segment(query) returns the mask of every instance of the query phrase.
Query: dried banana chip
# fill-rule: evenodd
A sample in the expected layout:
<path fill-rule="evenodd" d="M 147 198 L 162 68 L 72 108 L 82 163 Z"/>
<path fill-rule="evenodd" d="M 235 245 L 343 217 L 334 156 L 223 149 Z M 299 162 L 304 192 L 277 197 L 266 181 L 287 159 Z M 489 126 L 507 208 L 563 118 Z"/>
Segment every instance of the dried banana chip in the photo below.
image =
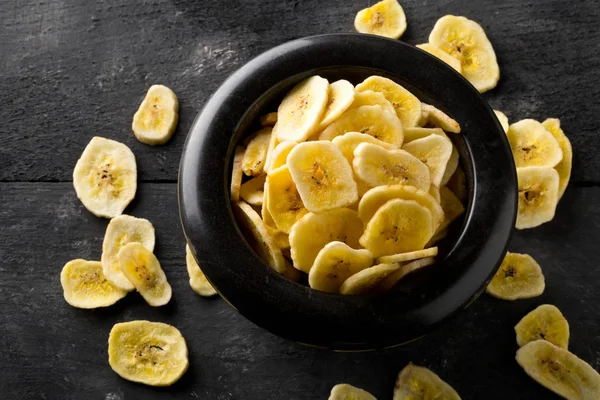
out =
<path fill-rule="evenodd" d="M 362 389 L 353 386 L 348 384 L 336 384 L 332 389 L 328 400 L 376 400 L 376 398 L 369 393 Z"/>
<path fill-rule="evenodd" d="M 267 178 L 268 177 L 264 174 L 255 177 L 242 184 L 240 190 L 240 197 L 246 202 L 251 205 L 256 206 L 262 206 L 263 202 L 264 194 L 264 186 Z"/>
<path fill-rule="evenodd" d="M 432 257 L 426 257 L 408 263 L 401 266 L 400 269 L 392 273 L 385 278 L 379 285 L 378 289 L 381 291 L 387 291 L 391 289 L 396 286 L 398 282 L 406 276 L 415 271 L 434 264 L 436 260 Z"/>
<path fill-rule="evenodd" d="M 276 228 L 273 228 L 265 224 L 265 226 L 269 234 L 276 244 L 282 251 L 286 249 L 290 250 L 289 235 L 286 233 Z M 285 253 L 284 256 L 285 258 Z"/>
<path fill-rule="evenodd" d="M 438 252 L 438 248 L 436 247 L 426 248 L 426 249 L 409 252 L 396 254 L 388 256 L 384 256 L 377 259 L 377 262 L 382 263 L 397 263 L 411 261 L 424 258 L 429 258 L 437 256 Z"/>
<path fill-rule="evenodd" d="M 328 98 L 328 102 L 320 124 L 320 128 L 324 129 L 338 118 L 350 107 L 354 100 L 354 87 L 348 80 L 339 80 L 329 85 Z"/>
<path fill-rule="evenodd" d="M 265 168 L 268 149 L 271 140 L 272 132 L 272 128 L 264 128 L 255 133 L 249 138 L 243 158 L 242 163 L 242 171 L 249 176 L 258 176 L 264 173 L 264 166 Z"/>
<path fill-rule="evenodd" d="M 400 38 L 405 31 L 407 26 L 406 17 L 403 9 L 397 0 L 382 0 L 370 7 L 362 10 L 357 13 L 354 23 L 355 29 L 360 33 L 372 34 L 396 39 Z"/>
<path fill-rule="evenodd" d="M 152 386 L 168 386 L 174 383 L 185 373 L 189 366 L 187 345 L 179 330 L 168 324 L 140 320 L 115 324 L 111 330 L 108 341 L 108 360 L 112 369 L 124 379 Z"/>
<path fill-rule="evenodd" d="M 291 141 L 283 141 L 276 146 L 272 153 L 272 155 L 268 169 L 269 172 L 282 166 L 287 164 L 287 157 L 291 151 L 298 143 Z"/>
<path fill-rule="evenodd" d="M 118 142 L 100 137 L 94 137 L 85 148 L 73 171 L 73 183 L 77 196 L 90 212 L 99 217 L 112 218 L 120 215 L 135 196 L 137 185 L 137 169 L 135 156 L 127 146 Z"/>
<path fill-rule="evenodd" d="M 554 137 L 557 141 L 562 151 L 563 156 L 560 162 L 555 167 L 558 173 L 559 177 L 558 199 L 561 199 L 568 185 L 570 179 L 572 164 L 572 147 L 570 141 L 564 133 L 560 126 L 560 121 L 557 119 L 547 119 L 541 125 L 548 130 Z"/>
<path fill-rule="evenodd" d="M 288 234 L 294 224 L 308 212 L 303 203 L 300 195 L 293 180 L 288 167 L 285 165 L 270 172 L 267 179 L 268 183 L 267 197 L 268 195 L 267 205 L 269 212 L 275 223 L 278 229 Z"/>
<path fill-rule="evenodd" d="M 165 305 L 170 301 L 172 294 L 172 289 L 158 260 L 153 253 L 144 247 L 144 245 L 138 242 L 133 242 L 122 247 L 118 254 L 119 264 L 124 275 L 133 285 L 146 301 L 150 305 L 154 307 Z"/>
<path fill-rule="evenodd" d="M 453 147 L 452 143 L 449 139 L 439 135 L 430 135 L 430 136 L 412 141 L 404 145 L 402 149 L 413 155 L 428 167 L 430 174 L 430 181 L 432 185 L 440 186 L 453 151 Z"/>
<path fill-rule="evenodd" d="M 517 344 L 521 347 L 532 341 L 539 340 L 546 340 L 561 348 L 567 349 L 570 335 L 568 322 L 558 308 L 553 305 L 545 304 L 538 307 L 526 315 L 515 327 Z"/>
<path fill-rule="evenodd" d="M 458 72 L 462 73 L 461 61 L 458 59 L 440 49 L 439 48 L 428 43 L 416 45 L 416 47 L 421 49 L 427 52 L 436 57 L 450 66 Z"/>
<path fill-rule="evenodd" d="M 428 193 L 439 205 L 441 202 L 441 197 L 439 187 L 435 186 L 436 185 L 431 185 L 429 190 Z"/>
<path fill-rule="evenodd" d="M 553 219 L 558 201 L 559 176 L 556 170 L 550 167 L 526 167 L 524 168 L 517 168 L 518 186 L 518 213 L 516 223 L 516 229 L 526 229 L 536 227 Z"/>
<path fill-rule="evenodd" d="M 534 166 L 545 167 L 554 167 L 561 161 L 563 156 L 561 148 L 558 142 L 550 132 L 539 122 L 531 119 L 526 119 L 510 125 L 507 135 L 515 162 L 517 168 Z"/>
<path fill-rule="evenodd" d="M 438 228 L 438 231 L 444 230 L 451 223 L 463 214 L 465 210 L 463 205 L 459 199 L 446 187 L 442 187 L 440 190 L 440 197 L 441 201 L 440 204 L 444 212 L 445 217 L 444 220 Z"/>
<path fill-rule="evenodd" d="M 498 110 L 493 110 L 502 127 L 503 128 L 505 133 L 508 133 L 509 127 L 509 121 L 506 115 L 502 112 Z"/>
<path fill-rule="evenodd" d="M 194 292 L 201 296 L 208 297 L 215 295 L 217 293 L 204 274 L 195 259 L 188 245 L 186 243 L 186 262 L 187 270 L 189 277 L 189 283 Z"/>
<path fill-rule="evenodd" d="M 267 149 L 267 153 L 265 158 L 265 162 L 264 171 L 268 173 L 272 168 L 274 154 L 273 154 L 276 147 L 280 142 L 278 139 L 277 134 L 278 125 L 276 123 L 271 132 L 271 137 Z"/>
<path fill-rule="evenodd" d="M 340 293 L 346 295 L 357 295 L 371 293 L 377 290 L 378 286 L 387 276 L 396 271 L 401 267 L 400 264 L 394 263 L 392 264 L 379 264 L 362 270 L 346 279 L 340 287 Z"/>
<path fill-rule="evenodd" d="M 447 137 L 444 132 L 441 128 L 432 128 L 414 127 L 409 128 L 404 128 L 404 133 L 405 135 L 404 140 L 404 144 L 410 143 L 415 140 L 427 137 L 433 134 L 439 135 Z"/>
<path fill-rule="evenodd" d="M 354 151 L 359 144 L 364 143 L 369 143 L 377 145 L 386 149 L 392 150 L 397 149 L 397 147 L 389 143 L 381 141 L 370 135 L 356 132 L 349 132 L 336 137 L 331 141 L 342 153 L 350 165 L 352 165 L 354 158 Z"/>
<path fill-rule="evenodd" d="M 542 294 L 545 288 L 545 280 L 541 269 L 538 263 L 529 255 L 508 252 L 505 257 L 500 267 L 486 289 L 486 293 L 500 299 L 507 300 L 513 300 L 530 298 L 538 296 Z"/>
<path fill-rule="evenodd" d="M 262 127 L 274 127 L 277 122 L 278 117 L 277 116 L 277 112 L 270 112 L 260 117 L 260 123 Z"/>
<path fill-rule="evenodd" d="M 446 186 L 456 171 L 459 165 L 460 157 L 459 153 L 456 147 L 452 143 L 452 152 L 441 180 L 440 186 Z"/>
<path fill-rule="evenodd" d="M 391 102 L 387 100 L 385 96 L 382 93 L 369 90 L 358 92 L 355 91 L 354 101 L 348 110 L 353 109 L 363 106 L 379 106 L 393 114 L 397 114 Z"/>
<path fill-rule="evenodd" d="M 456 133 L 461 133 L 461 128 L 459 123 L 450 117 L 442 111 L 431 105 L 422 102 L 422 111 L 426 113 L 428 118 L 427 119 L 428 123 L 434 126 L 442 129 L 447 132 Z"/>
<path fill-rule="evenodd" d="M 114 304 L 119 300 L 126 296 L 128 292 L 119 288 L 106 279 L 102 270 L 102 264 L 99 262 L 76 259 L 68 262 L 63 268 L 60 277 L 64 297 L 68 304 L 74 307 L 88 309 L 103 307 L 107 307 Z"/>
<path fill-rule="evenodd" d="M 243 175 L 242 167 L 242 163 L 244 156 L 245 149 L 241 146 L 237 146 L 235 150 L 232 169 L 232 175 L 230 189 L 230 199 L 233 203 L 239 201 Z"/>
<path fill-rule="evenodd" d="M 410 363 L 404 368 L 400 372 L 394 388 L 394 395 L 393 400 L 423 399 L 456 400 L 460 400 L 458 393 L 447 383 L 440 378 L 437 374 L 426 368 Z"/>
<path fill-rule="evenodd" d="M 338 293 L 342 284 L 346 279 L 360 271 L 373 265 L 373 256 L 369 251 L 364 249 L 358 250 L 354 249 L 342 242 L 335 241 L 327 244 L 319 252 L 310 270 L 308 282 L 311 288 L 332 293 Z"/>
<path fill-rule="evenodd" d="M 132 128 L 134 134 L 139 141 L 149 145 L 158 145 L 166 143 L 172 136 L 176 128 L 178 121 L 178 100 L 174 92 L 166 86 L 160 85 L 153 85 L 149 89 L 138 110 L 133 117 Z"/>

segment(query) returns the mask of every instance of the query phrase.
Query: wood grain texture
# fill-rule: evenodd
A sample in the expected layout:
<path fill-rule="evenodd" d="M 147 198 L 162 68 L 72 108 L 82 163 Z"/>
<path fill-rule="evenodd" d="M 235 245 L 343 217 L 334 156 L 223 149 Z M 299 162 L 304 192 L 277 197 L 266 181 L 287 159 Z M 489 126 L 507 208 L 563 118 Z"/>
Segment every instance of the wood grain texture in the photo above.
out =
<path fill-rule="evenodd" d="M 6 2 L 0 11 L 0 37 L 3 53 L 0 71 L 0 114 L 2 138 L 0 149 L 0 181 L 69 181 L 77 159 L 92 136 L 99 135 L 125 142 L 136 153 L 142 181 L 175 181 L 180 153 L 193 118 L 220 83 L 237 68 L 266 49 L 295 38 L 317 34 L 353 31 L 354 14 L 374 1 L 320 0 L 140 1 L 111 0 L 104 2 L 64 0 Z M 493 43 L 500 62 L 502 77 L 498 88 L 485 95 L 492 106 L 506 112 L 510 119 L 560 117 L 574 147 L 573 184 L 600 184 L 600 158 L 595 156 L 600 145 L 597 115 L 600 105 L 600 32 L 597 22 L 600 18 L 600 8 L 595 0 L 584 0 L 571 4 L 558 0 L 536 1 L 402 0 L 408 19 L 408 29 L 402 39 L 411 44 L 424 43 L 436 20 L 444 14 L 464 15 L 480 22 Z M 149 86 L 156 83 L 166 84 L 178 94 L 181 105 L 181 120 L 174 138 L 165 146 L 151 148 L 136 141 L 130 129 L 132 117 Z"/>
<path fill-rule="evenodd" d="M 196 296 L 189 286 L 185 265 L 185 245 L 178 218 L 175 184 L 140 184 L 137 199 L 126 212 L 150 220 L 155 225 L 157 236 L 156 253 L 173 288 L 173 300 L 163 308 L 152 308 L 133 292 L 115 306 L 101 310 L 77 310 L 63 300 L 59 277 L 62 266 L 72 258 L 99 259 L 106 220 L 93 217 L 79 202 L 70 183 L 1 183 L 0 203 L 11 207 L 0 209 L 0 305 L 0 335 L 4 344 L 0 365 L 0 387 L 6 399 L 186 399 L 270 399 L 310 400 L 325 399 L 334 383 L 346 382 L 369 390 L 379 399 L 390 399 L 396 373 L 409 362 L 429 367 L 454 386 L 464 399 L 545 399 L 556 398 L 521 372 L 514 359 L 517 348 L 513 328 L 520 318 L 540 304 L 553 303 L 561 309 L 571 325 L 571 350 L 600 370 L 600 328 L 597 323 L 600 294 L 595 288 L 600 276 L 596 235 L 600 226 L 600 188 L 576 188 L 567 191 L 552 222 L 534 230 L 517 232 L 510 250 L 530 253 L 542 265 L 547 283 L 545 294 L 535 299 L 512 302 L 504 302 L 485 295 L 441 329 L 409 345 L 384 351 L 348 354 L 310 348 L 280 339 L 253 325 L 218 298 L 206 299 Z M 189 345 L 191 368 L 181 380 L 171 388 L 155 389 L 125 381 L 112 372 L 107 363 L 107 338 L 113 323 L 134 319 L 147 319 L 171 323 L 181 330 Z"/>

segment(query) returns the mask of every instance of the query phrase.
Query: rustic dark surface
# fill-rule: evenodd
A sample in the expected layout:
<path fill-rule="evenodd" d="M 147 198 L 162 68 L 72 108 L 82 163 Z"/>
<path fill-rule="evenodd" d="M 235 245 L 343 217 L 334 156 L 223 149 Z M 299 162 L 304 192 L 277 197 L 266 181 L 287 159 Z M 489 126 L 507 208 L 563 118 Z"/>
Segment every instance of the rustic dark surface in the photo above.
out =
<path fill-rule="evenodd" d="M 180 152 L 195 114 L 226 76 L 261 51 L 288 40 L 312 34 L 352 31 L 353 15 L 369 1 L 282 0 L 94 2 L 46 0 L 13 2 L 5 0 L 0 7 L 0 102 L 0 316 L 0 336 L 4 345 L 0 362 L 0 391 L 5 399 L 325 399 L 332 385 L 343 381 L 365 388 L 381 399 L 390 399 L 396 373 L 409 361 L 430 367 L 457 389 L 463 399 L 548 399 L 556 397 L 527 378 L 514 361 L 516 346 L 512 326 L 526 313 L 541 303 L 553 303 L 561 309 L 571 324 L 571 350 L 600 370 L 600 302 L 597 235 L 600 224 L 600 159 L 595 155 L 600 147 L 597 117 L 600 107 L 600 9 L 595 0 L 578 1 L 574 4 L 562 1 L 403 1 L 410 28 L 402 39 L 414 44 L 424 42 L 436 19 L 445 14 L 465 15 L 482 23 L 499 56 L 502 78 L 498 88 L 485 95 L 493 106 L 506 112 L 510 119 L 560 117 L 575 150 L 572 184 L 560 204 L 555 220 L 539 228 L 516 234 L 510 250 L 531 253 L 543 267 L 548 287 L 541 298 L 507 303 L 484 296 L 440 330 L 412 344 L 381 352 L 346 354 L 308 348 L 278 338 L 252 325 L 220 300 L 200 298 L 188 287 L 183 236 L 179 225 L 175 183 Z M 134 293 L 109 309 L 92 311 L 74 309 L 64 302 L 58 276 L 63 265 L 72 258 L 99 259 L 106 220 L 94 217 L 79 203 L 70 182 L 73 165 L 92 135 L 114 138 L 132 147 L 138 161 L 140 183 L 137 198 L 126 212 L 152 220 L 157 230 L 157 254 L 175 291 L 170 305 L 156 309 L 148 306 Z M 192 366 L 180 382 L 170 388 L 156 389 L 124 381 L 109 369 L 106 350 L 108 333 L 115 322 L 145 318 L 175 324 L 187 338 Z M 165 83 L 178 94 L 181 106 L 179 129 L 168 145 L 154 148 L 138 143 L 130 132 L 131 119 L 149 84 Z"/>

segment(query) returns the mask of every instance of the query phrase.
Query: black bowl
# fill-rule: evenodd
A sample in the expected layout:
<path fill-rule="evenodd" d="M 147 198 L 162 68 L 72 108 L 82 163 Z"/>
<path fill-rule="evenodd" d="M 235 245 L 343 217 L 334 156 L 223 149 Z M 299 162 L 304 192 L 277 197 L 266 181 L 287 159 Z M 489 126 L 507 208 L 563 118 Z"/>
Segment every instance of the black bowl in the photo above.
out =
<path fill-rule="evenodd" d="M 279 336 L 302 343 L 342 350 L 362 350 L 392 346 L 414 340 L 474 301 L 482 292 L 504 256 L 516 218 L 517 192 L 515 169 L 506 137 L 492 110 L 476 89 L 451 68 L 431 55 L 402 42 L 362 34 L 333 34 L 299 39 L 271 49 L 246 64 L 225 81 L 205 106 L 194 122 L 185 145 L 179 170 L 179 201 L 181 220 L 188 243 L 207 277 L 222 297 L 249 320 Z M 334 80 L 344 78 L 356 84 L 371 75 L 382 75 L 397 81 L 421 99 L 445 111 L 462 125 L 462 134 L 450 134 L 460 152 L 462 165 L 467 177 L 469 200 L 462 224 L 458 222 L 448 237 L 436 264 L 406 280 L 387 293 L 369 296 L 346 296 L 321 292 L 287 279 L 267 267 L 250 247 L 242 235 L 233 216 L 229 196 L 232 155 L 236 143 L 253 128 L 258 115 L 275 110 L 284 93 L 301 80 L 315 74 Z"/>

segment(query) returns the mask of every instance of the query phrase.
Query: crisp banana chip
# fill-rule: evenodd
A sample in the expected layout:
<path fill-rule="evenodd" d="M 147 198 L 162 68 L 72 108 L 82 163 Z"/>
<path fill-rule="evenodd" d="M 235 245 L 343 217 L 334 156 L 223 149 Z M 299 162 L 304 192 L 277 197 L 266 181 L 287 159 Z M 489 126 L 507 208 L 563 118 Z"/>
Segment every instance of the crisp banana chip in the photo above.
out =
<path fill-rule="evenodd" d="M 310 270 L 308 282 L 311 288 L 332 293 L 338 293 L 342 284 L 346 279 L 360 271 L 373 265 L 373 256 L 369 251 L 364 249 L 358 250 L 354 249 L 342 242 L 335 241 L 327 244 L 319 252 Z"/>
<path fill-rule="evenodd" d="M 273 163 L 272 161 L 274 156 L 273 154 L 275 149 L 280 142 L 278 139 L 277 134 L 278 125 L 276 123 L 271 132 L 271 137 L 267 149 L 267 154 L 266 154 L 264 170 L 268 173 L 272 169 L 271 166 Z"/>
<path fill-rule="evenodd" d="M 279 141 L 289 140 L 300 142 L 304 141 L 318 128 L 328 103 L 328 98 L 329 84 L 327 80 L 318 76 L 313 76 L 297 84 L 286 96 L 278 108 L 277 137 Z"/>
<path fill-rule="evenodd" d="M 462 73 L 461 61 L 458 59 L 447 53 L 435 46 L 428 43 L 416 45 L 416 47 L 427 52 L 436 57 L 450 66 L 458 72 Z"/>
<path fill-rule="evenodd" d="M 354 23 L 355 29 L 360 33 L 372 34 L 396 39 L 400 38 L 405 31 L 407 26 L 406 17 L 403 9 L 397 0 L 383 0 L 370 7 L 362 10 L 357 13 Z"/>
<path fill-rule="evenodd" d="M 328 400 L 377 400 L 374 396 L 362 389 L 353 386 L 348 384 L 336 384 L 332 389 Z"/>
<path fill-rule="evenodd" d="M 280 167 L 287 163 L 287 157 L 291 151 L 297 143 L 292 141 L 283 141 L 276 146 L 272 153 L 269 166 L 267 171 L 271 171 Z"/>
<path fill-rule="evenodd" d="M 235 150 L 232 169 L 232 175 L 230 189 L 230 199 L 233 203 L 239 201 L 243 175 L 242 167 L 242 163 L 244 156 L 245 149 L 241 146 L 237 146 Z"/>
<path fill-rule="evenodd" d="M 447 183 L 447 187 L 463 204 L 467 201 L 468 197 L 468 193 L 466 185 L 466 177 L 464 171 L 461 167 L 457 167 L 455 172 Z"/>
<path fill-rule="evenodd" d="M 102 264 L 99 262 L 76 259 L 68 262 L 63 268 L 60 277 L 64 297 L 68 304 L 74 307 L 88 309 L 103 307 L 108 307 L 124 297 L 128 292 L 119 288 L 106 279 L 102 270 Z"/>
<path fill-rule="evenodd" d="M 436 247 L 426 248 L 426 249 L 409 252 L 401 253 L 388 256 L 384 256 L 377 259 L 377 262 L 382 263 L 397 263 L 411 261 L 425 258 L 429 258 L 437 256 L 438 252 L 438 248 Z"/>
<path fill-rule="evenodd" d="M 441 198 L 440 191 L 439 187 L 435 186 L 436 185 L 431 185 L 429 190 L 428 193 L 439 205 L 441 202 Z"/>
<path fill-rule="evenodd" d="M 340 293 L 346 295 L 356 295 L 370 293 L 376 291 L 378 287 L 378 285 L 392 273 L 396 271 L 401 267 L 400 264 L 393 263 L 391 264 L 379 264 L 362 270 L 354 274 L 344 281 L 340 288 Z"/>
<path fill-rule="evenodd" d="M 272 128 L 264 128 L 255 133 L 249 138 L 243 158 L 242 163 L 242 171 L 249 176 L 257 176 L 263 174 L 266 163 L 267 154 L 272 134 Z"/>
<path fill-rule="evenodd" d="M 261 126 L 266 127 L 274 127 L 277 122 L 278 117 L 277 116 L 277 112 L 270 112 L 260 117 L 260 122 Z"/>
<path fill-rule="evenodd" d="M 453 146 L 451 140 L 439 135 L 430 135 L 430 136 L 412 141 L 401 148 L 411 154 L 427 166 L 429 171 L 431 185 L 440 186 L 453 151 Z"/>
<path fill-rule="evenodd" d="M 517 168 L 519 205 L 516 225 L 516 229 L 526 229 L 536 227 L 553 219 L 558 199 L 559 176 L 556 170 L 550 167 L 527 167 L 523 168 Z"/>
<path fill-rule="evenodd" d="M 510 125 L 507 134 L 515 162 L 517 168 L 534 166 L 547 167 L 555 167 L 562 159 L 563 155 L 559 143 L 549 131 L 545 129 L 543 125 L 537 121 L 530 119 L 526 119 Z"/>
<path fill-rule="evenodd" d="M 360 92 L 368 90 L 382 93 L 392 104 L 404 128 L 416 126 L 421 117 L 422 111 L 421 103 L 417 97 L 400 85 L 389 79 L 379 76 L 371 76 L 355 87 L 355 91 Z"/>
<path fill-rule="evenodd" d="M 355 91 L 354 101 L 348 110 L 353 109 L 363 106 L 379 106 L 395 115 L 396 112 L 391 102 L 387 100 L 385 96 L 382 93 L 369 90 L 358 92 Z"/>
<path fill-rule="evenodd" d="M 422 111 L 426 113 L 428 123 L 434 126 L 442 129 L 447 132 L 456 133 L 461 133 L 461 128 L 459 123 L 450 117 L 442 111 L 431 105 L 422 102 Z"/>
<path fill-rule="evenodd" d="M 264 173 L 251 179 L 241 185 L 240 192 L 240 197 L 246 202 L 251 205 L 256 206 L 262 206 L 263 202 L 264 194 L 264 187 L 267 177 Z"/>
<path fill-rule="evenodd" d="M 201 296 L 208 297 L 215 295 L 217 293 L 204 274 L 195 259 L 188 245 L 186 243 L 186 264 L 187 270 L 189 277 L 189 283 L 194 292 Z"/>
<path fill-rule="evenodd" d="M 561 199 L 568 185 L 570 179 L 572 164 L 572 147 L 570 141 L 564 133 L 560 126 L 560 121 L 557 119 L 547 119 L 542 124 L 554 137 L 557 141 L 562 151 L 563 156 L 562 159 L 555 167 L 559 175 L 558 199 Z"/>
<path fill-rule="evenodd" d="M 569 324 L 558 308 L 553 305 L 545 304 L 538 307 L 526 315 L 515 327 L 517 344 L 521 347 L 532 341 L 539 340 L 546 340 L 559 347 L 567 349 L 569 341 Z"/>
<path fill-rule="evenodd" d="M 119 264 L 123 273 L 150 306 L 156 307 L 164 305 L 170 301 L 172 294 L 172 289 L 158 260 L 152 252 L 147 249 L 140 242 L 133 242 L 122 247 L 118 254 Z"/>
<path fill-rule="evenodd" d="M 267 225 L 265 225 L 269 234 L 276 244 L 282 251 L 286 249 L 290 249 L 289 234 L 286 233 L 276 228 L 273 228 Z M 285 258 L 285 253 L 284 256 Z"/>
<path fill-rule="evenodd" d="M 394 199 L 384 204 L 375 214 L 369 222 L 359 241 L 361 245 L 370 251 L 375 258 L 423 249 L 434 233 L 431 211 L 414 200 Z"/>
<path fill-rule="evenodd" d="M 396 115 L 386 110 L 379 106 L 362 106 L 351 110 L 345 113 L 323 131 L 318 138 L 321 140 L 332 140 L 336 137 L 344 134 L 348 132 L 357 132 L 370 135 L 381 141 L 389 143 L 397 148 L 401 146 L 403 142 L 403 130 L 399 120 Z"/>
<path fill-rule="evenodd" d="M 447 383 L 440 378 L 437 374 L 426 368 L 409 363 L 400 373 L 395 384 L 393 400 L 425 399 L 440 400 L 459 400 L 461 399 L 457 392 Z"/>
<path fill-rule="evenodd" d="M 483 29 L 478 23 L 461 16 L 446 15 L 437 21 L 429 37 L 429 43 L 437 47 L 461 61 L 462 74 L 478 91 L 482 93 L 495 87 L 500 77 L 500 72 L 495 53 L 493 48 Z"/>
<path fill-rule="evenodd" d="M 287 157 L 287 166 L 306 209 L 312 212 L 323 212 L 355 203 L 358 199 L 357 186 L 353 179 L 353 170 L 338 148 L 329 141 L 314 141 L 297 144 L 292 150 Z"/>
<path fill-rule="evenodd" d="M 508 117 L 502 112 L 498 110 L 493 110 L 502 127 L 503 128 L 505 133 L 508 133 L 509 128 L 509 124 Z"/>
<path fill-rule="evenodd" d="M 459 153 L 456 146 L 452 145 L 452 152 L 447 164 L 441 181 L 440 186 L 446 186 L 456 171 L 459 165 L 460 157 Z"/>
<path fill-rule="evenodd" d="M 348 80 L 339 80 L 329 85 L 328 98 L 328 102 L 320 124 L 320 128 L 324 129 L 343 114 L 353 103 L 355 94 L 353 85 Z"/>
<path fill-rule="evenodd" d="M 285 165 L 270 172 L 267 178 L 268 183 L 267 197 L 268 195 L 267 206 L 270 214 L 276 224 L 278 229 L 288 234 L 295 222 L 309 212 L 305 207 L 287 166 Z"/>
<path fill-rule="evenodd" d="M 524 254 L 512 253 L 508 252 L 505 257 L 500 267 L 486 289 L 486 293 L 494 297 L 505 300 L 513 300 L 530 298 L 538 296 L 542 294 L 545 288 L 545 280 L 540 266 L 530 255 Z"/>
<path fill-rule="evenodd" d="M 158 145 L 166 143 L 172 136 L 176 128 L 178 120 L 178 100 L 174 92 L 170 89 L 162 85 L 153 85 L 149 89 L 138 110 L 133 117 L 132 128 L 134 134 L 139 141 L 149 145 Z"/>
<path fill-rule="evenodd" d="M 318 214 L 309 213 L 300 219 L 292 228 L 289 239 L 291 247 L 291 255 L 295 268 L 308 274 L 320 250 L 328 243 L 335 241 L 343 242 L 352 248 L 360 248 L 359 239 L 363 232 L 364 228 L 363 224 L 355 211 L 345 208 L 341 208 Z"/>
<path fill-rule="evenodd" d="M 357 176 L 371 187 L 400 184 L 409 186 L 413 186 L 421 190 L 428 191 L 431 183 L 429 168 L 417 158 L 406 151 L 402 150 L 387 150 L 379 146 L 369 143 L 361 143 L 356 148 L 354 152 L 353 169 Z"/>
<path fill-rule="evenodd" d="M 518 350 L 516 354 L 516 360 L 528 375 L 540 384 L 568 400 L 591 400 L 600 399 L 600 374 L 587 363 L 568 351 L 543 340 L 537 340 L 529 343 Z"/>
<path fill-rule="evenodd" d="M 439 135 L 447 137 L 444 132 L 441 128 L 434 128 L 414 127 L 409 128 L 404 128 L 404 144 L 410 143 L 415 140 L 427 137 L 433 134 Z"/>
<path fill-rule="evenodd" d="M 286 269 L 285 260 L 280 249 L 269 233 L 265 224 L 257 213 L 251 206 L 243 202 L 238 202 L 233 205 L 233 210 L 242 231 L 246 233 L 245 237 L 248 241 L 250 245 L 258 254 L 268 266 L 281 274 Z"/>
<path fill-rule="evenodd" d="M 162 323 L 139 320 L 115 324 L 111 330 L 108 341 L 108 360 L 112 369 L 124 379 L 152 386 L 168 386 L 174 383 L 185 373 L 189 366 L 187 345 L 180 331 L 170 325 Z"/>
<path fill-rule="evenodd" d="M 378 289 L 381 291 L 387 291 L 391 289 L 396 286 L 398 282 L 406 276 L 415 271 L 434 264 L 436 260 L 432 257 L 426 257 L 408 263 L 401 266 L 400 269 L 392 273 L 385 278 L 379 285 Z"/>
<path fill-rule="evenodd" d="M 119 250 L 130 242 L 139 242 L 151 252 L 154 250 L 155 240 L 155 231 L 153 226 L 148 220 L 127 215 L 123 215 L 111 219 L 106 230 L 103 242 L 101 260 L 105 277 L 116 286 L 124 290 L 130 291 L 134 289 L 133 285 L 122 272 L 118 257 Z"/>
<path fill-rule="evenodd" d="M 258 218 L 262 218 L 262 220 L 265 226 L 275 229 L 277 229 L 277 226 L 270 213 L 267 206 L 268 204 L 268 185 L 266 184 L 265 183 L 264 192 L 263 204 L 261 208 L 261 213 Z"/>
<path fill-rule="evenodd" d="M 137 168 L 134 153 L 125 145 L 118 142 L 100 137 L 94 137 L 88 144 L 77 162 L 73 172 L 73 184 L 78 197 L 86 208 L 96 216 L 110 218 L 120 215 L 135 196 L 137 184 Z"/>
<path fill-rule="evenodd" d="M 438 227 L 438 231 L 445 229 L 451 223 L 464 213 L 465 210 L 463 205 L 459 199 L 446 187 L 442 187 L 440 190 L 440 197 L 441 201 L 440 204 L 444 212 L 445 217 L 443 223 Z"/>

